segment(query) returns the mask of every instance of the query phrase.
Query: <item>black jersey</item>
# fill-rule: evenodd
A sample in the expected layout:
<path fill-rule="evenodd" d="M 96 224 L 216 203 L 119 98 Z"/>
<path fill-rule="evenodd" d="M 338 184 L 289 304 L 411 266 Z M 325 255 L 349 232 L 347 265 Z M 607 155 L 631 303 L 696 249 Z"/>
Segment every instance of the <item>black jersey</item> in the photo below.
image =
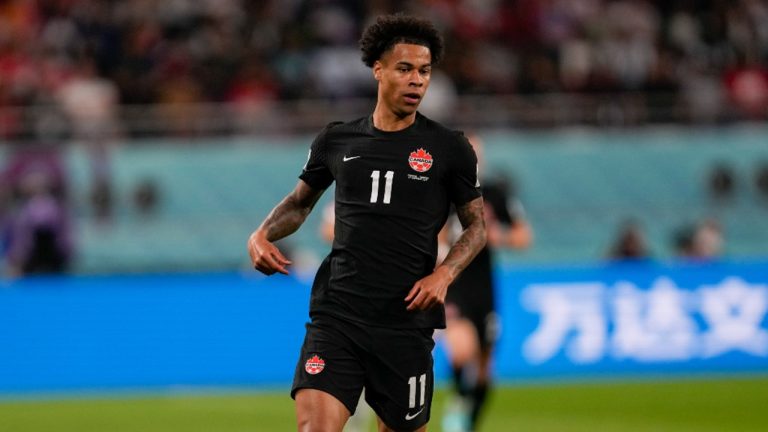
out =
<path fill-rule="evenodd" d="M 407 311 L 404 299 L 414 283 L 434 271 L 437 252 L 437 235 L 445 222 L 451 202 L 460 206 L 480 196 L 476 155 L 462 133 L 449 130 L 417 113 L 415 123 L 401 131 L 387 132 L 376 129 L 370 116 L 347 123 L 331 123 L 319 134 L 311 146 L 309 157 L 300 178 L 312 188 L 325 189 L 335 180 L 335 230 L 332 251 L 320 266 L 313 285 L 310 306 L 310 316 L 327 314 L 376 326 L 410 328 L 442 328 L 445 324 L 443 307 L 436 307 L 426 311 Z"/>

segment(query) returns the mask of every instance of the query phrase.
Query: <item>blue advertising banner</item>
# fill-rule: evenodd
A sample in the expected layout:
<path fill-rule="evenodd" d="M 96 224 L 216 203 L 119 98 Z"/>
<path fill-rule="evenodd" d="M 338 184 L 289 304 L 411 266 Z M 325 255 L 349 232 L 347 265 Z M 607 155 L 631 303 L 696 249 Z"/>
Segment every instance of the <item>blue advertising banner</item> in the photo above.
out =
<path fill-rule="evenodd" d="M 221 274 L 157 275 L 64 278 L 33 278 L 7 283 L 0 282 L 0 393 L 23 393 L 31 391 L 92 390 L 143 390 L 161 387 L 230 387 L 283 385 L 291 380 L 307 316 L 309 288 L 306 284 L 285 276 L 261 277 L 254 272 L 247 275 L 233 273 Z"/>
<path fill-rule="evenodd" d="M 220 274 L 156 275 L 65 278 L 34 278 L 0 282 L 0 394 L 85 390 L 141 390 L 176 387 L 277 387 L 287 389 L 293 374 L 307 318 L 309 283 L 281 275 L 266 278 L 251 274 L 224 273 Z M 568 268 L 503 269 L 498 273 L 498 300 L 503 329 L 495 360 L 496 375 L 503 380 L 558 377 L 639 376 L 664 373 L 768 372 L 768 262 L 671 265 L 645 263 Z M 435 354 L 437 379 L 445 379 L 449 373 L 444 348 L 439 344 Z"/>
<path fill-rule="evenodd" d="M 503 378 L 632 374 L 636 373 L 768 371 L 768 263 L 692 263 L 672 266 L 648 262 L 588 267 L 529 270 L 506 269 L 499 277 L 499 292 L 503 329 L 496 362 L 497 373 Z"/>

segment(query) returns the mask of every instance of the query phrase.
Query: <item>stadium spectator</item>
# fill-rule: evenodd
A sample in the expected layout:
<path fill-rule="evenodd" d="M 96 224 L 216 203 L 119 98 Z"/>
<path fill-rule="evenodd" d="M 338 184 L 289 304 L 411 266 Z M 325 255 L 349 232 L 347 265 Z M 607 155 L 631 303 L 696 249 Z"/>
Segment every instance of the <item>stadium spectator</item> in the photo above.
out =
<path fill-rule="evenodd" d="M 725 73 L 724 80 L 728 95 L 735 104 L 748 118 L 755 119 L 760 119 L 765 118 L 768 107 L 768 68 L 755 61 L 745 61 L 744 64 L 737 65 Z"/>
<path fill-rule="evenodd" d="M 753 180 L 755 188 L 759 198 L 768 204 L 768 161 L 763 161 L 765 162 L 761 162 L 755 170 Z"/>
<path fill-rule="evenodd" d="M 707 180 L 707 191 L 711 199 L 717 203 L 723 203 L 732 200 L 735 192 L 735 176 L 732 168 L 726 162 L 718 162 L 709 172 Z"/>
<path fill-rule="evenodd" d="M 645 236 L 639 223 L 633 220 L 630 220 L 623 223 L 620 227 L 617 235 L 608 253 L 608 257 L 612 260 L 641 260 L 649 258 L 650 254 Z"/>
<path fill-rule="evenodd" d="M 696 226 L 689 224 L 684 224 L 676 229 L 673 234 L 672 243 L 675 257 L 684 259 L 694 258 L 693 243 L 693 239 L 695 234 Z"/>
<path fill-rule="evenodd" d="M 46 170 L 39 167 L 32 167 L 22 175 L 19 185 L 20 198 L 17 208 L 11 215 L 6 234 L 6 274 L 12 277 L 33 274 L 60 273 L 68 270 L 72 256 L 72 235 L 67 211 L 61 200 L 54 196 L 52 179 Z"/>
<path fill-rule="evenodd" d="M 238 130 L 249 132 L 257 132 L 263 121 L 276 121 L 272 113 L 274 103 L 278 98 L 278 82 L 273 76 L 273 72 L 262 64 L 255 62 L 248 62 L 233 80 L 230 85 L 226 95 L 226 101 L 233 105 L 238 125 Z"/>
<path fill-rule="evenodd" d="M 152 178 L 143 178 L 134 186 L 132 194 L 132 203 L 137 213 L 142 217 L 148 218 L 156 215 L 156 213 L 160 204 L 161 192 L 158 182 Z"/>
<path fill-rule="evenodd" d="M 3 182 L 0 182 L 0 268 L 4 268 L 6 267 L 4 263 L 8 247 L 10 230 L 10 226 L 12 219 L 12 206 L 13 202 L 10 189 L 4 180 Z"/>
<path fill-rule="evenodd" d="M 724 237 L 721 225 L 715 218 L 707 218 L 697 223 L 686 225 L 678 229 L 674 237 L 674 244 L 676 256 L 681 258 L 699 261 L 705 261 L 720 258 L 723 252 L 724 242 Z"/>
<path fill-rule="evenodd" d="M 94 59 L 86 58 L 81 60 L 74 75 L 61 86 L 56 96 L 64 112 L 70 121 L 74 140 L 84 145 L 90 158 L 91 178 L 91 201 L 97 221 L 106 221 L 111 217 L 113 201 L 112 182 L 110 164 L 110 150 L 118 133 L 118 91 L 113 82 L 98 76 Z"/>
<path fill-rule="evenodd" d="M 9 144 L 7 157 L 0 173 L 0 252 L 5 258 L 4 273 L 13 276 L 36 273 L 50 273 L 67 271 L 73 253 L 73 238 L 69 216 L 68 178 L 64 161 L 59 148 L 60 131 L 45 125 L 38 125 L 39 138 L 34 140 L 26 136 L 16 136 Z M 45 123 L 45 117 L 38 122 Z"/>
<path fill-rule="evenodd" d="M 724 242 L 722 227 L 717 219 L 711 218 L 706 218 L 698 223 L 693 236 L 692 247 L 693 257 L 697 259 L 708 260 L 717 259 L 722 255 Z"/>

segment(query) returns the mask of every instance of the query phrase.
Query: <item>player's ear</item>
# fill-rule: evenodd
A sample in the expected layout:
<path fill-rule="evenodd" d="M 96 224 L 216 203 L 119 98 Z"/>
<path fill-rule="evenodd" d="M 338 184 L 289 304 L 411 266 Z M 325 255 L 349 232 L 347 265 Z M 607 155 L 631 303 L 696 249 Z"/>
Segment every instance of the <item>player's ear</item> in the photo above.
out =
<path fill-rule="evenodd" d="M 377 60 L 374 64 L 372 68 L 373 73 L 374 77 L 377 81 L 380 81 L 381 79 L 382 72 L 383 66 L 380 60 Z"/>

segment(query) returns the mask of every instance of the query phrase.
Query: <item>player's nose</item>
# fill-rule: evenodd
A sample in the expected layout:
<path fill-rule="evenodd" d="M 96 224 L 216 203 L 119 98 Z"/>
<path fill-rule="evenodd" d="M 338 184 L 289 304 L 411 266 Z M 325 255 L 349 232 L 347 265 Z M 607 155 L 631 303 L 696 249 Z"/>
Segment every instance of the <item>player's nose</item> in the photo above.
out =
<path fill-rule="evenodd" d="M 410 74 L 409 79 L 409 85 L 418 86 L 423 86 L 425 81 L 425 77 L 417 70 L 413 70 Z"/>

